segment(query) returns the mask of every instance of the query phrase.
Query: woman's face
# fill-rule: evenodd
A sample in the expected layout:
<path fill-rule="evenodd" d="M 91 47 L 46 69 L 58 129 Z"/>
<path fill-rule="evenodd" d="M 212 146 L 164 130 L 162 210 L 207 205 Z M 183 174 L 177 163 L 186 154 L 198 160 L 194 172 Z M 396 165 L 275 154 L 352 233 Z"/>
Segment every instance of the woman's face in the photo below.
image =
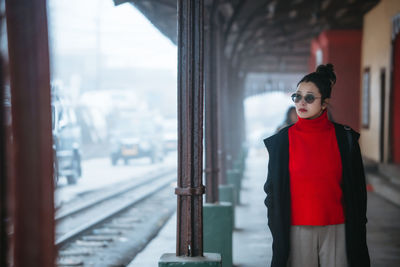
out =
<path fill-rule="evenodd" d="M 327 104 L 326 98 L 325 101 L 321 106 L 321 95 L 316 85 L 312 82 L 301 82 L 297 88 L 296 93 L 302 96 L 301 100 L 297 103 L 295 103 L 297 113 L 300 118 L 309 119 L 313 119 L 318 117 L 321 115 Z M 304 97 L 309 94 L 312 94 L 315 98 L 314 102 L 310 103 L 306 102 Z"/>

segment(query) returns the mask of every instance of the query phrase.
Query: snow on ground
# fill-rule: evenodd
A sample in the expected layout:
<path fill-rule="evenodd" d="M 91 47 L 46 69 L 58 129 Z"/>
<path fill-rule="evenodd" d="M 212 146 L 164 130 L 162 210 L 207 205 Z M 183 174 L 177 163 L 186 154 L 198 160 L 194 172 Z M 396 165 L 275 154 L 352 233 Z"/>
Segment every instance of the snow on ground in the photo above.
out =
<path fill-rule="evenodd" d="M 151 176 L 170 168 L 177 167 L 177 155 L 175 151 L 167 155 L 162 162 L 151 164 L 150 158 L 142 158 L 130 160 L 128 165 L 124 165 L 121 161 L 116 166 L 112 166 L 109 157 L 98 158 L 82 161 L 82 176 L 75 185 L 68 185 L 65 177 L 60 177 L 55 194 L 55 204 L 56 206 L 69 201 L 78 195 L 88 191 L 91 191 L 109 186 L 113 184 L 132 179 L 141 177 L 145 175 Z"/>

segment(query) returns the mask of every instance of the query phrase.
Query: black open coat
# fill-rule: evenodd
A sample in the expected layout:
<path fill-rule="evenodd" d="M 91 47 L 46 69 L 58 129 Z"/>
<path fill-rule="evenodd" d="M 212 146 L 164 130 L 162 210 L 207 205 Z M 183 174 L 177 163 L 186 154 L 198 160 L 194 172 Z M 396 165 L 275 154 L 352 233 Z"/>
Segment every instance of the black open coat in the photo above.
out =
<path fill-rule="evenodd" d="M 341 186 L 343 191 L 347 256 L 350 267 L 370 267 L 370 260 L 366 240 L 366 209 L 367 199 L 365 178 L 363 165 L 359 146 L 358 142 L 359 134 L 348 127 L 334 123 L 338 145 L 341 157 L 343 173 Z M 272 249 L 273 253 L 271 267 L 286 267 L 290 250 L 291 203 L 289 168 L 289 147 L 288 130 L 290 126 L 283 129 L 276 134 L 264 140 L 269 153 L 268 174 L 264 189 L 267 194 L 265 204 L 268 209 L 268 225 L 271 231 L 273 239 Z"/>

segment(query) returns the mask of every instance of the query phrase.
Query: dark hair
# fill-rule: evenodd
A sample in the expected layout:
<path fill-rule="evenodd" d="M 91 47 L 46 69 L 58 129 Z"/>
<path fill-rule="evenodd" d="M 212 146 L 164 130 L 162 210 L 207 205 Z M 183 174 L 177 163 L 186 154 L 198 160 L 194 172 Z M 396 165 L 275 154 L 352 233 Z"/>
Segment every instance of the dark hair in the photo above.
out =
<path fill-rule="evenodd" d="M 302 82 L 313 82 L 317 87 L 322 96 L 321 99 L 321 104 L 326 98 L 330 98 L 332 89 L 332 87 L 336 82 L 336 76 L 334 72 L 334 68 L 332 64 L 330 63 L 329 63 L 325 65 L 319 65 L 316 70 L 316 71 L 308 74 L 303 77 L 297 85 L 297 86 Z"/>
<path fill-rule="evenodd" d="M 290 118 L 291 112 L 295 111 L 295 107 L 294 106 L 290 106 L 292 107 L 289 107 L 286 113 L 285 122 L 286 125 L 290 125 L 294 123 L 291 120 L 291 116 Z"/>

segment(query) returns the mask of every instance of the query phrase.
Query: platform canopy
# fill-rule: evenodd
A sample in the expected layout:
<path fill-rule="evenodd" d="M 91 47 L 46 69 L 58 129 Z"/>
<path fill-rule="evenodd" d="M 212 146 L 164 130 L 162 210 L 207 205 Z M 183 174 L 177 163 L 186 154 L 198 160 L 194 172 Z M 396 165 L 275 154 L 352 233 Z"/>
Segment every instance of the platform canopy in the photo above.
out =
<path fill-rule="evenodd" d="M 362 29 L 363 15 L 379 2 L 378 0 L 259 0 L 213 0 L 218 2 L 218 14 L 221 19 L 226 55 L 237 62 L 241 62 L 241 69 L 247 72 L 285 72 L 300 73 L 308 71 L 308 65 L 304 62 L 308 62 L 310 51 L 310 41 L 324 30 L 335 29 Z M 129 2 L 137 8 L 164 34 L 176 44 L 177 34 L 177 21 L 176 0 L 114 0 L 116 5 Z"/>

